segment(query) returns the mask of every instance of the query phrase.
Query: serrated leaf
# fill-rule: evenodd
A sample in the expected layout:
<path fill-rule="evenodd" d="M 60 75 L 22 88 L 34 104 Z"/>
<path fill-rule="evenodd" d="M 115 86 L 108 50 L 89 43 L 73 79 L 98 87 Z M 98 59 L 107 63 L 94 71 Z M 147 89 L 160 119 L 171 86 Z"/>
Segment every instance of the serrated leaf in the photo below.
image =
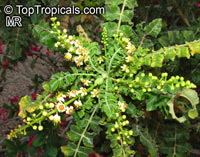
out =
<path fill-rule="evenodd" d="M 176 48 L 177 52 L 177 56 L 180 58 L 181 57 L 185 57 L 189 59 L 190 58 L 190 54 L 188 48 L 189 47 L 180 47 Z"/>
<path fill-rule="evenodd" d="M 163 36 L 158 39 L 158 40 L 160 44 L 164 47 L 164 46 L 168 46 L 169 44 L 168 38 L 165 36 Z"/>
<path fill-rule="evenodd" d="M 137 3 L 137 1 L 135 0 L 129 0 L 125 2 L 127 3 L 124 5 L 130 9 L 134 9 L 133 8 L 138 6 Z M 106 0 L 105 3 L 107 5 L 117 5 L 115 6 L 122 4 L 123 4 L 123 0 Z"/>
<path fill-rule="evenodd" d="M 137 1 L 135 0 L 129 0 L 126 2 L 126 6 L 130 9 L 132 9 L 133 12 L 133 8 L 138 6 Z"/>
<path fill-rule="evenodd" d="M 59 81 L 57 80 L 52 80 L 49 82 L 50 90 L 51 94 L 52 93 L 57 89 L 59 85 Z"/>
<path fill-rule="evenodd" d="M 155 108 L 159 107 L 155 104 L 157 104 L 158 97 L 154 95 L 151 95 L 150 98 L 146 99 L 146 111 L 152 111 L 157 109 Z"/>
<path fill-rule="evenodd" d="M 170 59 L 170 60 L 174 61 L 176 56 L 176 51 L 173 49 L 167 49 L 169 50 L 165 50 L 166 59 Z"/>
<path fill-rule="evenodd" d="M 143 61 L 144 65 L 150 66 L 152 62 L 152 60 L 151 56 L 148 56 L 144 58 L 144 63 Z"/>
<path fill-rule="evenodd" d="M 150 35 L 154 37 L 157 37 L 161 30 L 162 26 L 162 20 L 160 19 L 156 19 L 154 20 L 146 26 L 144 28 L 144 32 L 145 30 L 146 34 Z"/>
<path fill-rule="evenodd" d="M 154 67 L 162 67 L 163 59 L 164 61 L 164 56 L 163 55 L 159 53 L 154 53 L 156 54 L 152 54 L 152 61 L 151 66 Z"/>
<path fill-rule="evenodd" d="M 110 93 L 104 93 L 104 94 L 99 96 L 102 98 L 100 102 L 102 105 L 102 111 L 110 118 L 114 118 L 116 116 L 115 113 L 117 106 L 116 97 Z"/>
<path fill-rule="evenodd" d="M 180 39 L 180 32 L 178 31 L 168 31 L 168 37 L 171 44 L 173 44 L 179 41 Z"/>
<path fill-rule="evenodd" d="M 123 25 L 121 26 L 120 27 L 120 33 L 123 33 L 125 35 L 123 36 L 129 37 L 133 36 L 133 32 L 131 27 L 127 25 Z"/>
<path fill-rule="evenodd" d="M 185 30 L 184 32 L 183 30 L 183 35 L 186 41 L 193 41 L 195 38 L 195 36 L 193 32 L 191 31 L 189 31 Z"/>
<path fill-rule="evenodd" d="M 82 130 L 76 126 L 74 125 L 72 125 L 69 132 L 67 133 L 68 137 L 70 140 L 75 142 L 78 141 L 82 136 L 83 140 L 83 144 L 88 147 L 93 147 L 93 134 L 86 132 L 83 136 L 82 134 Z"/>
<path fill-rule="evenodd" d="M 200 54 L 200 42 L 197 43 L 189 44 L 190 50 L 192 52 L 190 52 L 193 57 L 195 53 L 196 54 Z"/>
<path fill-rule="evenodd" d="M 118 6 L 112 5 L 113 6 L 106 7 L 106 13 L 103 15 L 106 20 L 109 21 L 119 20 L 120 16 L 120 8 Z"/>
<path fill-rule="evenodd" d="M 61 146 L 61 150 L 64 155 L 68 157 L 74 156 L 74 154 L 76 151 L 76 145 L 72 143 L 70 143 L 66 146 Z M 88 157 L 88 156 L 92 149 L 86 147 L 80 146 L 80 147 L 76 155 L 78 154 L 78 157 Z"/>
<path fill-rule="evenodd" d="M 122 22 L 128 22 L 129 24 L 133 23 L 131 21 L 133 17 L 133 13 L 135 13 L 131 10 L 125 10 L 122 16 Z"/>
<path fill-rule="evenodd" d="M 116 6 L 123 3 L 123 1 L 121 0 L 105 0 L 105 4 L 108 5 L 115 5 Z"/>

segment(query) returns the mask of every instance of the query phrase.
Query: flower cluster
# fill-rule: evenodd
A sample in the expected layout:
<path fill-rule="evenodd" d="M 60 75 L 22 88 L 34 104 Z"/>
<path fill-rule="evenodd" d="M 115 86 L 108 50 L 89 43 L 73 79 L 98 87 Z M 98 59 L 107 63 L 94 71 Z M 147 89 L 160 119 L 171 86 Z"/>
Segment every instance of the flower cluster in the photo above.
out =
<path fill-rule="evenodd" d="M 85 48 L 84 48 L 82 43 L 77 39 L 76 40 L 75 36 L 67 35 L 67 31 L 65 28 L 61 34 L 61 31 L 57 29 L 57 31 L 56 32 L 52 31 L 49 33 L 56 34 L 58 36 L 58 40 L 55 44 L 55 47 L 60 47 L 64 48 L 68 50 L 68 52 L 66 52 L 64 56 L 65 60 L 70 61 L 71 61 L 75 62 L 78 67 L 79 67 L 89 60 L 89 51 Z M 56 18 L 53 18 L 51 19 L 53 23 L 52 25 L 54 28 L 58 28 L 60 26 L 60 22 L 55 22 L 56 20 Z"/>
<path fill-rule="evenodd" d="M 128 84 L 129 88 L 131 93 L 134 93 L 139 87 L 144 93 L 146 92 L 150 92 L 153 90 L 157 90 L 163 92 L 168 89 L 166 86 L 170 87 L 168 88 L 173 91 L 175 90 L 178 90 L 182 88 L 196 88 L 196 85 L 195 85 L 188 80 L 186 81 L 185 82 L 184 77 L 176 76 L 172 76 L 171 78 L 167 79 L 168 75 L 167 73 L 163 73 L 162 72 L 160 80 L 157 76 L 153 76 L 152 72 L 146 75 L 145 73 L 140 73 L 140 74 L 136 76 L 134 80 L 131 79 L 130 81 L 126 80 L 119 80 L 121 79 L 116 80 L 117 83 L 121 83 Z M 118 86 L 116 86 L 114 90 L 119 91 Z M 130 75 L 133 76 L 133 75 L 134 74 Z M 119 105 L 121 104 L 120 102 Z"/>
<path fill-rule="evenodd" d="M 133 137 L 133 131 L 126 128 L 125 127 L 129 125 L 129 121 L 126 118 L 128 117 L 125 115 L 121 115 L 118 113 L 116 113 L 117 119 L 110 129 L 107 132 L 107 134 L 112 134 L 113 136 L 113 133 L 115 137 L 116 135 L 117 140 L 121 141 L 124 146 L 125 144 L 125 146 L 132 143 L 134 141 L 130 140 L 131 138 L 132 135 Z"/>
<path fill-rule="evenodd" d="M 124 49 L 127 55 L 126 60 L 125 58 L 126 63 L 130 63 L 133 62 L 133 53 L 135 52 L 136 48 L 132 43 L 131 44 L 130 38 L 123 37 L 123 33 L 120 33 L 119 37 L 116 33 L 114 36 L 114 37 L 121 45 Z M 131 72 L 130 71 L 129 67 L 125 64 L 124 63 L 121 67 L 122 71 L 126 72 L 127 73 Z"/>

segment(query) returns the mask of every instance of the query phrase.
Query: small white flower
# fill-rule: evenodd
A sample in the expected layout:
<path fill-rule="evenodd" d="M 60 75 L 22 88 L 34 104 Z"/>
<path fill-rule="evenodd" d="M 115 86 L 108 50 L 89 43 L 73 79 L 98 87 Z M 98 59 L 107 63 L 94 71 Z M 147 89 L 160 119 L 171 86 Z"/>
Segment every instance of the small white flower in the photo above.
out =
<path fill-rule="evenodd" d="M 61 117 L 57 114 L 55 114 L 53 120 L 55 124 L 62 122 L 61 121 Z"/>
<path fill-rule="evenodd" d="M 127 53 L 129 54 L 135 51 L 135 49 L 136 49 L 134 45 L 130 44 L 132 43 L 130 41 L 127 45 L 126 49 L 128 50 Z"/>
<path fill-rule="evenodd" d="M 98 89 L 92 89 L 94 90 L 90 93 L 92 94 L 91 97 L 98 97 L 99 91 Z"/>
<path fill-rule="evenodd" d="M 72 114 L 74 110 L 73 106 L 69 106 L 71 107 L 67 107 L 66 110 L 66 114 Z"/>
<path fill-rule="evenodd" d="M 57 101 L 62 102 L 66 101 L 63 99 L 67 97 L 65 96 L 67 95 L 59 94 L 56 96 L 57 100 Z"/>
<path fill-rule="evenodd" d="M 65 110 L 65 105 L 63 103 L 59 102 L 56 106 L 59 112 L 64 112 Z"/>
<path fill-rule="evenodd" d="M 82 48 L 78 48 L 76 51 L 76 54 L 80 55 L 81 53 L 82 55 L 84 50 Z"/>
<path fill-rule="evenodd" d="M 68 51 L 72 53 L 75 51 L 73 47 L 70 47 Z"/>
<path fill-rule="evenodd" d="M 71 92 L 70 90 L 69 97 L 75 97 L 79 94 L 77 90 L 72 90 Z"/>
<path fill-rule="evenodd" d="M 73 40 L 73 36 L 69 35 L 69 40 Z"/>
<path fill-rule="evenodd" d="M 80 41 L 76 40 L 75 43 L 76 48 L 77 47 L 81 47 L 82 45 L 82 43 Z"/>
<path fill-rule="evenodd" d="M 79 91 L 79 94 L 81 94 L 81 96 L 87 95 L 87 91 L 86 88 L 81 87 Z"/>
<path fill-rule="evenodd" d="M 122 71 L 129 72 L 129 70 L 128 66 L 124 64 L 122 67 L 121 65 Z"/>
<path fill-rule="evenodd" d="M 78 108 L 82 106 L 82 102 L 79 100 L 78 102 L 77 99 L 74 103 L 74 105 Z"/>
<path fill-rule="evenodd" d="M 118 104 L 120 108 L 118 109 L 122 110 L 125 110 L 127 105 L 125 103 L 118 101 Z"/>

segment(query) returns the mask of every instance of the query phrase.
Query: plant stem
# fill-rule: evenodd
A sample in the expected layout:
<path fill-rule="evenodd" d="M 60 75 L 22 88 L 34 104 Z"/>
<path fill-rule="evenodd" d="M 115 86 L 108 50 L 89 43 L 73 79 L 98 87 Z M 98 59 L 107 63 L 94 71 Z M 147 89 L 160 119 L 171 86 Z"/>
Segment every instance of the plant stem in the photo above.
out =
<path fill-rule="evenodd" d="M 46 115 L 48 116 L 42 116 L 37 119 L 36 119 L 33 121 L 28 125 L 26 125 L 16 130 L 18 131 L 15 132 L 16 134 L 19 133 L 24 130 L 28 128 L 28 127 L 33 125 L 34 124 L 44 120 L 44 119 L 57 112 L 57 109 L 55 109 L 53 110 Z M 71 103 L 80 97 L 81 97 L 80 93 L 79 95 L 71 99 L 67 102 L 66 101 L 65 106 L 69 105 Z M 48 95 L 41 101 L 40 106 L 44 101 L 45 103 L 46 99 L 51 95 Z M 95 85 L 91 86 L 91 87 L 87 89 L 87 92 L 91 91 L 96 85 Z"/>
<path fill-rule="evenodd" d="M 119 20 L 117 29 L 117 33 L 119 33 L 121 23 L 123 14 L 125 7 L 126 1 L 128 0 L 124 0 L 122 8 L 120 15 L 120 19 Z"/>
<path fill-rule="evenodd" d="M 75 151 L 74 157 L 76 157 L 80 146 L 82 140 L 84 136 L 86 131 L 87 131 L 88 128 L 90 123 L 91 123 L 93 117 L 98 107 L 98 104 L 97 104 L 94 109 L 90 117 L 90 119 L 89 119 L 87 124 L 82 134 L 81 135 L 80 139 L 77 145 L 77 147 Z"/>

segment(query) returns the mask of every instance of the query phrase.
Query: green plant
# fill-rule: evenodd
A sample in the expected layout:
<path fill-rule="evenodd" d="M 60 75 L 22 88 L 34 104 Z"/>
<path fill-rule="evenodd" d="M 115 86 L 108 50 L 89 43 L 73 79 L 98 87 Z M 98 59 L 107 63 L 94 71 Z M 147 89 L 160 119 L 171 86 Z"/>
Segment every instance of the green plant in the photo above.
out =
<path fill-rule="evenodd" d="M 33 102 L 29 96 L 23 97 L 20 101 L 20 111 L 19 116 L 23 118 L 26 125 L 11 132 L 8 138 L 20 137 L 29 132 L 29 127 L 41 131 L 46 130 L 46 123 L 52 122 L 56 127 L 65 113 L 73 116 L 73 123 L 67 133 L 68 142 L 66 146 L 61 146 L 61 151 L 67 156 L 88 156 L 92 150 L 102 154 L 107 154 L 116 157 L 138 155 L 138 153 L 145 155 L 149 154 L 154 157 L 160 154 L 165 154 L 171 156 L 181 155 L 189 152 L 190 145 L 188 144 L 189 128 L 188 126 L 191 120 L 198 119 L 198 107 L 199 99 L 197 93 L 191 88 L 197 88 L 194 84 L 180 76 L 172 76 L 165 72 L 157 72 L 153 69 L 160 69 L 163 65 L 171 60 L 184 57 L 188 59 L 196 54 L 200 53 L 200 41 L 196 40 L 178 45 L 165 47 L 156 50 L 152 39 L 157 38 L 162 28 L 162 19 L 156 19 L 148 24 L 142 23 L 137 25 L 136 33 L 132 31 L 132 24 L 133 10 L 137 5 L 136 0 L 106 0 L 107 11 L 104 17 L 108 22 L 102 24 L 103 30 L 101 43 L 91 42 L 84 36 L 76 36 L 67 34 L 67 29 L 59 30 L 60 22 L 56 21 L 56 18 L 52 18 L 52 30 L 37 24 L 34 29 L 40 36 L 43 43 L 46 43 L 51 37 L 57 40 L 52 47 L 59 49 L 59 52 L 63 54 L 66 61 L 75 63 L 71 67 L 71 71 L 54 74 L 49 82 L 43 83 L 44 92 L 37 96 L 37 100 Z M 143 152 L 137 147 L 141 144 L 145 147 Z M 184 133 L 182 128 L 186 128 L 187 133 Z M 51 98 L 49 92 L 53 95 Z M 170 135 L 166 137 L 162 135 Z"/>

